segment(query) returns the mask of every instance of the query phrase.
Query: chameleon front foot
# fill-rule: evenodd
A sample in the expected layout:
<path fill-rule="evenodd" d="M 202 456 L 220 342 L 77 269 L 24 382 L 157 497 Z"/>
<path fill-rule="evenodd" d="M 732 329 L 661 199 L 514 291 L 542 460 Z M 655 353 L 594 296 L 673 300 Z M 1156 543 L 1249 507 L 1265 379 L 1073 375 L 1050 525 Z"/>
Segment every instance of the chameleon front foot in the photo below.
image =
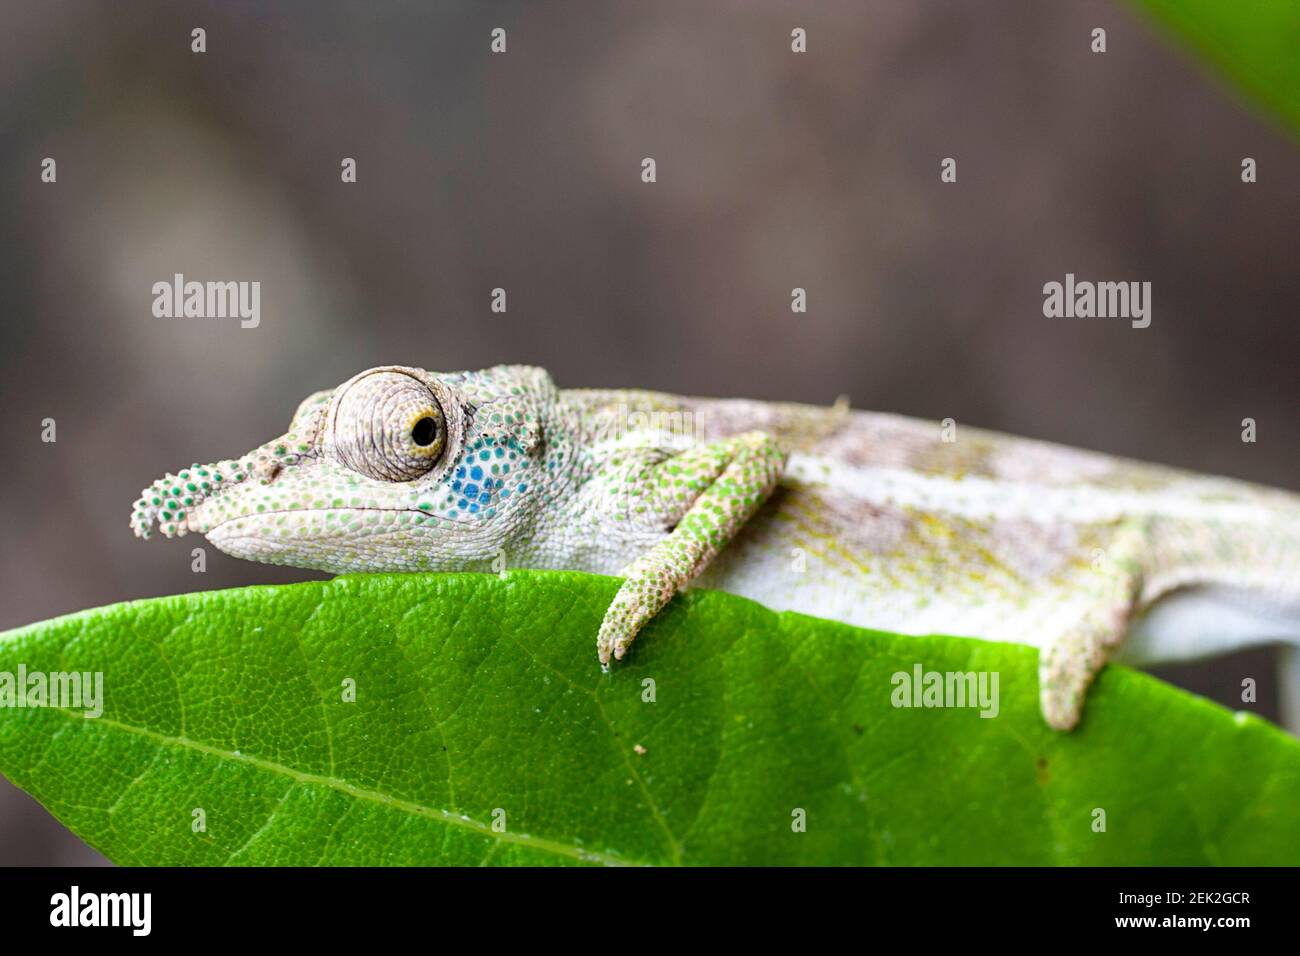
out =
<path fill-rule="evenodd" d="M 684 579 L 680 580 L 667 568 L 646 568 L 642 571 L 632 569 L 607 611 L 601 625 L 597 640 L 598 657 L 603 668 L 608 669 L 612 660 L 622 660 L 639 630 L 669 602 L 678 589 L 686 583 Z"/>
<path fill-rule="evenodd" d="M 597 639 L 598 658 L 606 670 L 612 660 L 621 660 L 638 632 L 732 539 L 775 489 L 786 460 L 773 437 L 758 431 L 707 444 L 667 459 L 648 471 L 636 496 L 639 501 L 658 501 L 658 519 L 673 530 L 624 570 L 624 581 L 604 617 Z"/>
<path fill-rule="evenodd" d="M 597 639 L 598 656 L 603 668 L 608 669 L 612 660 L 621 660 L 638 633 L 707 562 L 716 550 L 709 552 L 707 540 L 687 534 L 678 537 L 675 531 L 623 571 L 625 579 L 605 615 Z"/>

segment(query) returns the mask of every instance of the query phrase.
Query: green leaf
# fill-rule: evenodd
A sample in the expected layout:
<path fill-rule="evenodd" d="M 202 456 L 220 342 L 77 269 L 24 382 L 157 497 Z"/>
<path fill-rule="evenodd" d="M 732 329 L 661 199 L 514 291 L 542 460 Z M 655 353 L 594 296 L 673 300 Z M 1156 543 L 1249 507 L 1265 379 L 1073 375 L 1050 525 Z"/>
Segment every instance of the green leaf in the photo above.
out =
<path fill-rule="evenodd" d="M 1272 112 L 1288 125 L 1293 133 L 1300 132 L 1300 4 L 1292 0 L 1134 0 L 1136 6 L 1161 24 L 1204 59 L 1215 65 L 1252 99 Z"/>
<path fill-rule="evenodd" d="M 1300 839 L 1300 744 L 1263 720 L 1230 712 L 1137 672 L 1109 666 L 1095 685 L 1081 730 L 1060 736 L 1045 728 L 1037 709 L 1036 652 L 1026 647 L 952 638 L 897 637 L 769 609 L 719 592 L 696 592 L 676 602 L 641 636 L 628 660 L 604 675 L 595 661 L 594 636 L 617 581 L 583 574 L 520 572 L 508 575 L 358 576 L 284 587 L 257 587 L 121 604 L 0 634 L 0 670 L 103 672 L 105 709 L 97 720 L 70 709 L 0 708 L 0 769 L 88 842 L 123 864 L 672 864 L 1221 864 L 1295 863 Z M 892 707 L 893 674 L 926 670 L 998 672 L 1001 712 L 985 720 L 973 709 L 905 709 Z M 1097 808 L 1105 811 L 1106 832 L 1092 830 Z M 806 833 L 791 827 L 799 809 L 806 813 Z M 355 681 L 356 702 L 343 700 L 346 682 Z"/>

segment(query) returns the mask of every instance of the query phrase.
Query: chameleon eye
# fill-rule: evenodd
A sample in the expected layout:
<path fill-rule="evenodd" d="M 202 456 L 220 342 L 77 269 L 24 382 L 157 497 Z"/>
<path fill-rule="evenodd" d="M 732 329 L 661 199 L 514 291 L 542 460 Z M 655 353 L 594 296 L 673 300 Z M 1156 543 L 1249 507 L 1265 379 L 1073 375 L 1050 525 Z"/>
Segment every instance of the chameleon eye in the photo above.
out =
<path fill-rule="evenodd" d="M 334 418 L 333 448 L 342 465 L 375 479 L 396 482 L 413 480 L 429 472 L 439 460 L 445 446 L 446 427 L 443 412 L 431 390 L 422 381 L 402 372 L 382 371 L 355 380 L 339 398 Z"/>

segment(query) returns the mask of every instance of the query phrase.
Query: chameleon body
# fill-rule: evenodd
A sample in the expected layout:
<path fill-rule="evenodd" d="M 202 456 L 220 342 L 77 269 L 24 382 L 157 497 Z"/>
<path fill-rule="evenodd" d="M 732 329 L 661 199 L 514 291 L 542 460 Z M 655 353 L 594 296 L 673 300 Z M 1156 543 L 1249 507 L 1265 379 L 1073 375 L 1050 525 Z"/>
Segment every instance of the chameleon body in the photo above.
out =
<path fill-rule="evenodd" d="M 1289 493 L 968 428 L 833 407 L 695 398 L 632 390 L 559 390 L 542 369 L 516 365 L 454 374 L 386 365 L 302 401 L 286 433 L 236 459 L 191 467 L 154 482 L 135 504 L 130 524 L 138 536 L 201 534 L 235 557 L 335 572 L 481 570 L 493 565 L 620 574 L 625 578 L 597 634 L 598 658 L 604 666 L 624 656 L 637 632 L 688 582 L 745 595 L 768 605 L 890 631 L 971 636 L 1038 646 L 1041 710 L 1051 727 L 1068 730 L 1079 721 L 1087 684 L 1131 630 L 1147 657 L 1193 655 L 1239 642 L 1300 638 L 1300 498 Z M 1148 610 L 1171 593 L 1211 598 L 1214 614 L 1192 604 L 1165 629 Z"/>

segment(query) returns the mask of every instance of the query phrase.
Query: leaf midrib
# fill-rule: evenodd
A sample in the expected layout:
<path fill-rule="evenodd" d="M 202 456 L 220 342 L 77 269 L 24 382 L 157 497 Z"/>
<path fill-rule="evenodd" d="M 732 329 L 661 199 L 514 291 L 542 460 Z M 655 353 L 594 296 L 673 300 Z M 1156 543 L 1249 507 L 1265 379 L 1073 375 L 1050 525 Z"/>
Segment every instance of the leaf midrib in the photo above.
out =
<path fill-rule="evenodd" d="M 339 778 L 310 773 L 263 758 L 230 751 L 186 737 L 167 735 L 151 729 L 102 716 L 94 718 L 95 723 L 148 739 L 162 746 L 183 748 L 207 755 L 246 764 L 263 770 L 282 775 L 298 783 L 328 787 L 347 796 L 473 831 L 499 842 L 522 845 L 585 863 L 597 863 L 608 866 L 625 866 L 648 865 L 530 834 L 494 831 L 489 825 L 452 811 L 424 805 L 379 791 L 357 786 Z M 87 721 L 84 713 L 57 707 L 46 708 L 81 723 Z"/>

